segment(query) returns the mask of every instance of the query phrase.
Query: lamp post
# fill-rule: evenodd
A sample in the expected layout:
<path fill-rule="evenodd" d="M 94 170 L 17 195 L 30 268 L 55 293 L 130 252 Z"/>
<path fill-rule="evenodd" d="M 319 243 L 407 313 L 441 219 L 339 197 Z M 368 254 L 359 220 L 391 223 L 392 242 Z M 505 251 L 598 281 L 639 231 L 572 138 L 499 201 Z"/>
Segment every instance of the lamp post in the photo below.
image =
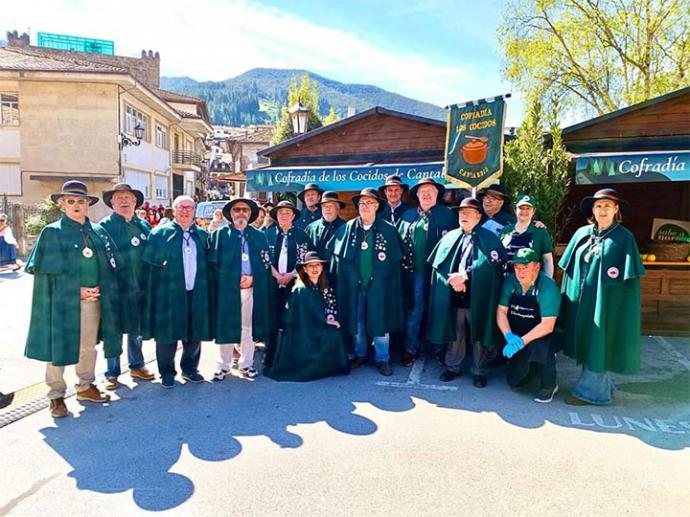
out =
<path fill-rule="evenodd" d="M 121 132 L 119 136 L 119 146 L 120 150 L 129 145 L 135 146 L 139 146 L 144 135 L 144 127 L 138 122 L 134 129 L 135 136 L 137 140 L 135 141 L 129 138 L 126 134 Z"/>
<path fill-rule="evenodd" d="M 288 111 L 292 120 L 293 128 L 295 135 L 301 135 L 307 131 L 307 127 L 309 116 L 309 109 L 302 105 L 300 101 L 299 101 L 291 107 L 290 107 Z"/>

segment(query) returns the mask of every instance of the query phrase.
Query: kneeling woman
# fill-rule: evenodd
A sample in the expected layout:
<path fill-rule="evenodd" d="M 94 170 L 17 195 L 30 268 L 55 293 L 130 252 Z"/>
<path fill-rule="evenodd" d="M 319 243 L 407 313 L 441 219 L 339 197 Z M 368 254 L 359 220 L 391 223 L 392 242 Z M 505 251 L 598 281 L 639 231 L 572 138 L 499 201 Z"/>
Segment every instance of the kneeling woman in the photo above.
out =
<path fill-rule="evenodd" d="M 297 267 L 298 279 L 288 300 L 286 317 L 284 329 L 280 338 L 272 365 L 264 370 L 265 375 L 279 381 L 307 381 L 349 372 L 349 362 L 346 348 L 339 329 L 334 291 L 329 287 L 324 268 L 324 261 L 314 252 L 309 252 Z"/>

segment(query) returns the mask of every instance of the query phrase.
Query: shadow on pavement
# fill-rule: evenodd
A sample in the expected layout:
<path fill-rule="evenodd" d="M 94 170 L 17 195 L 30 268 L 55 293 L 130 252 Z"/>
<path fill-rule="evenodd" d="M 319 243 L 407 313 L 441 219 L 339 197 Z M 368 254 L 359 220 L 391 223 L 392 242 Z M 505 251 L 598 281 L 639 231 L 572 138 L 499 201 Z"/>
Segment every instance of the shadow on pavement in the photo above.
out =
<path fill-rule="evenodd" d="M 239 437 L 264 436 L 282 448 L 297 448 L 303 445 L 302 437 L 288 429 L 297 424 L 324 422 L 338 432 L 359 436 L 369 435 L 379 430 L 376 422 L 355 413 L 357 403 L 368 403 L 382 411 L 399 412 L 413 409 L 419 398 L 439 407 L 474 412 L 494 413 L 510 424 L 529 429 L 539 428 L 547 424 L 601 433 L 626 434 L 656 448 L 676 450 L 690 447 L 690 412 L 689 408 L 690 370 L 664 356 L 647 342 L 641 375 L 617 379 L 619 388 L 615 405 L 610 407 L 574 407 L 565 405 L 560 397 L 548 405 L 533 403 L 531 391 L 512 392 L 499 372 L 491 376 L 489 386 L 484 389 L 473 388 L 468 375 L 448 384 L 436 382 L 442 368 L 429 360 L 422 373 L 421 383 L 457 387 L 455 391 L 409 387 L 380 386 L 375 383 L 383 379 L 370 367 L 363 367 L 348 377 L 336 377 L 310 383 L 277 383 L 261 376 L 253 382 L 230 378 L 219 384 L 177 385 L 171 390 L 163 390 L 158 382 L 141 384 L 132 389 L 122 385 L 118 390 L 119 399 L 104 406 L 89 406 L 78 416 L 54 421 L 56 426 L 42 429 L 46 442 L 71 465 L 78 488 L 104 493 L 117 493 L 132 490 L 135 503 L 142 509 L 154 511 L 171 509 L 188 500 L 194 492 L 194 482 L 187 477 L 170 471 L 177 462 L 185 445 L 194 457 L 207 461 L 229 460 L 242 453 Z M 573 383 L 579 370 L 571 360 L 559 357 L 559 382 L 563 394 Z M 392 380 L 405 383 L 410 370 L 398 367 Z M 205 353 L 211 353 L 211 345 L 206 345 Z"/>

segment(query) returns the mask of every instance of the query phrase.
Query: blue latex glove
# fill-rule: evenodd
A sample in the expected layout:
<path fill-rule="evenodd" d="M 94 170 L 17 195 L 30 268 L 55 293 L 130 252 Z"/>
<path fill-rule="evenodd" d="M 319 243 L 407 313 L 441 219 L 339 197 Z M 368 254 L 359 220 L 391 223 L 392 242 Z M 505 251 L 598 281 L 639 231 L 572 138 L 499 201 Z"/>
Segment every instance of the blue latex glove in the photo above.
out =
<path fill-rule="evenodd" d="M 506 334 L 507 343 L 503 349 L 503 355 L 509 359 L 513 357 L 517 353 L 525 347 L 525 344 L 521 337 L 511 333 Z"/>

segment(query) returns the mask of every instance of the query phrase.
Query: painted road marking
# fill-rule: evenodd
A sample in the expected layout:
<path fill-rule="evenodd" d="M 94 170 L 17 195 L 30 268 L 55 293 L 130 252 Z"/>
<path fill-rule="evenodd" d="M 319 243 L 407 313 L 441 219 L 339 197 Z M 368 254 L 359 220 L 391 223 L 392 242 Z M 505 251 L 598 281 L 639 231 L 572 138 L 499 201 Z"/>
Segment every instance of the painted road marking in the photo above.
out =
<path fill-rule="evenodd" d="M 379 386 L 412 389 L 421 389 L 441 391 L 458 391 L 458 386 L 448 386 L 432 384 L 424 384 L 420 382 L 421 376 L 424 370 L 425 361 L 425 357 L 419 357 L 413 365 L 408 376 L 407 382 L 377 381 L 375 384 Z"/>
<path fill-rule="evenodd" d="M 649 336 L 662 346 L 678 363 L 685 367 L 686 370 L 690 371 L 690 361 L 663 337 L 661 336 Z"/>

